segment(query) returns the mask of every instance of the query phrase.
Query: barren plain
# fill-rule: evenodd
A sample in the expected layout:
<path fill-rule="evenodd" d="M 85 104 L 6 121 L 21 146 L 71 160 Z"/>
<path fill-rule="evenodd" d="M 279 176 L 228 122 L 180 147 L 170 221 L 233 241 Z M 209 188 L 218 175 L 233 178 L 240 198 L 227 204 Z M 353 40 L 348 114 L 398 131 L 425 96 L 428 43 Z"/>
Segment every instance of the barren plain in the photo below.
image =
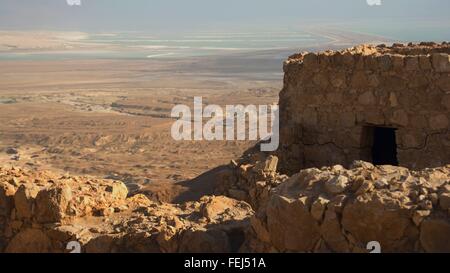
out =
<path fill-rule="evenodd" d="M 282 62 L 294 49 L 264 50 L 241 53 L 237 52 L 179 58 L 129 58 L 119 59 L 94 57 L 99 50 L 125 50 L 117 45 L 85 43 L 86 33 L 26 32 L 0 32 L 2 39 L 0 50 L 6 57 L 0 59 L 0 165 L 22 167 L 35 170 L 48 170 L 76 175 L 86 175 L 123 181 L 131 192 L 143 192 L 156 201 L 175 202 L 191 201 L 212 193 L 214 179 L 207 179 L 211 169 L 220 172 L 220 166 L 239 156 L 255 143 L 250 141 L 174 141 L 169 133 L 174 119 L 170 117 L 172 107 L 178 104 L 192 105 L 194 96 L 202 96 L 204 104 L 226 105 L 231 104 L 255 105 L 276 103 L 283 83 Z M 379 41 L 384 39 L 365 35 L 321 30 L 315 32 L 325 43 L 310 44 L 311 51 L 326 48 L 342 48 L 359 42 Z M 74 50 L 81 52 L 92 52 L 92 58 L 63 57 Z M 56 58 L 36 58 L 35 54 L 47 54 Z"/>
<path fill-rule="evenodd" d="M 179 191 L 183 191 L 183 186 L 178 187 L 172 182 L 184 182 L 235 158 L 253 144 L 248 141 L 236 142 L 226 141 L 204 142 L 174 141 L 169 133 L 174 120 L 170 116 L 172 107 L 178 104 L 193 105 L 193 96 L 202 96 L 205 104 L 266 104 L 276 102 L 281 81 L 258 79 L 243 80 L 243 77 L 215 78 L 210 75 L 191 75 L 187 73 L 165 72 L 178 69 L 176 64 L 154 61 L 94 61 L 36 62 L 19 61 L 4 62 L 0 69 L 1 78 L 0 91 L 0 164 L 110 178 L 124 181 L 132 191 L 158 188 L 157 199 L 172 200 Z M 185 67 L 191 64 L 177 64 Z"/>

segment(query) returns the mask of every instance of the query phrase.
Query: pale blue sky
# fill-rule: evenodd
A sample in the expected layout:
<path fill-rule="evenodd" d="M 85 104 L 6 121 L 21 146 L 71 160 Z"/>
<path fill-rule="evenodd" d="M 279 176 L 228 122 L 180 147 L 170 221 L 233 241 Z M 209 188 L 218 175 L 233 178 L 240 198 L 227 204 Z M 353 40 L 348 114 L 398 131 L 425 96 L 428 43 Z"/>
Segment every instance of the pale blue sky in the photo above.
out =
<path fill-rule="evenodd" d="M 382 0 L 383 6 L 370 7 L 365 0 L 82 0 L 82 7 L 71 7 L 67 5 L 66 0 L 0 0 L 0 29 L 30 29 L 97 31 L 158 31 L 162 32 L 210 30 L 216 28 L 234 30 L 247 27 L 260 28 L 285 28 L 314 23 L 346 23 L 361 20 L 377 22 L 386 19 L 405 24 L 415 23 L 419 25 L 434 22 L 449 22 L 450 0 Z"/>

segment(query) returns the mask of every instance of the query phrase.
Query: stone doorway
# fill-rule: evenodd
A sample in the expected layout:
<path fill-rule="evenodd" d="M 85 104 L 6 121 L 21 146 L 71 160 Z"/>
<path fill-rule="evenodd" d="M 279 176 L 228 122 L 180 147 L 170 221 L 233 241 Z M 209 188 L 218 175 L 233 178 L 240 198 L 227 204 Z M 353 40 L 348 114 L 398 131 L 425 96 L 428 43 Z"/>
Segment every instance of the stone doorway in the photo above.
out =
<path fill-rule="evenodd" d="M 398 166 L 399 164 L 397 157 L 396 128 L 378 127 L 371 127 L 371 131 L 373 132 L 373 136 L 372 151 L 371 150 L 373 164 L 378 165 L 389 165 Z"/>
<path fill-rule="evenodd" d="M 388 165 L 399 166 L 397 154 L 396 128 L 383 127 L 377 126 L 368 125 L 363 127 L 361 142 L 361 150 L 360 159 L 366 161 L 371 162 L 376 165 Z"/>

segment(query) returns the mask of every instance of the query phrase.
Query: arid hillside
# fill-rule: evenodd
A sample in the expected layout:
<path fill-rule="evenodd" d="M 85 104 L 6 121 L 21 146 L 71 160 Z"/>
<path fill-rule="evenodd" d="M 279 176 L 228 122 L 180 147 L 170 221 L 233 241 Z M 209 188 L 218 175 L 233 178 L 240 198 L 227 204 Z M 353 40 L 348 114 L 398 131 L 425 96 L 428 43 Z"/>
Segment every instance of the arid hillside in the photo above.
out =
<path fill-rule="evenodd" d="M 154 199 L 171 202 L 188 189 L 183 183 L 196 177 L 239 156 L 255 143 L 251 141 L 217 141 L 213 142 L 175 141 L 171 136 L 171 126 L 175 120 L 170 115 L 173 107 L 178 104 L 193 105 L 194 96 L 202 96 L 204 104 L 244 104 L 269 104 L 277 102 L 281 80 L 249 78 L 244 74 L 229 77 L 213 72 L 204 75 L 201 71 L 180 72 L 175 82 L 173 78 L 173 71 L 189 65 L 189 61 L 131 61 L 87 60 L 83 61 L 22 61 L 6 62 L 0 69 L 0 165 L 22 167 L 38 170 L 50 170 L 60 174 L 89 175 L 123 181 L 131 192 L 139 190 L 146 192 Z M 197 61 L 192 61 L 191 65 L 197 65 Z M 193 199 L 189 196 L 183 199 Z"/>
<path fill-rule="evenodd" d="M 410 252 L 421 253 L 450 252 L 450 177 L 448 117 L 448 84 L 450 63 L 448 44 L 423 43 L 418 45 L 370 46 L 365 45 L 337 52 L 295 54 L 287 63 L 288 71 L 280 98 L 282 141 L 279 151 L 271 153 L 260 152 L 259 144 L 248 143 L 231 150 L 240 153 L 234 157 L 225 143 L 192 143 L 186 154 L 186 146 L 175 146 L 168 140 L 166 149 L 158 150 L 151 144 L 155 129 L 146 136 L 141 134 L 146 129 L 166 125 L 164 118 L 154 116 L 154 111 L 164 116 L 165 108 L 144 108 L 139 102 L 149 98 L 139 97 L 138 92 L 126 97 L 102 96 L 101 111 L 114 115 L 95 124 L 92 114 L 85 123 L 79 123 L 91 95 L 78 99 L 49 100 L 57 105 L 62 101 L 74 108 L 54 106 L 78 116 L 71 129 L 70 114 L 60 121 L 61 128 L 53 128 L 53 136 L 39 137 L 38 131 L 44 129 L 45 111 L 36 105 L 37 118 L 27 119 L 16 108 L 17 118 L 11 121 L 4 118 L 3 136 L 8 140 L 18 139 L 3 149 L 11 166 L 0 167 L 0 252 L 67 252 L 72 250 L 84 252 L 310 252 L 371 252 L 373 246 L 382 252 Z M 134 184 L 120 176 L 75 175 L 49 171 L 45 166 L 57 166 L 63 158 L 71 162 L 86 160 L 72 165 L 78 167 L 89 160 L 92 166 L 103 166 L 102 150 L 118 157 L 109 167 L 130 168 L 125 161 L 133 155 L 132 167 L 140 171 L 146 162 L 139 154 L 149 155 L 158 174 L 174 175 L 174 163 L 182 175 L 194 174 L 199 151 L 208 155 L 211 163 L 230 162 L 192 179 L 173 184 L 144 183 L 145 187 L 130 187 Z M 429 108 L 429 100 L 413 106 L 419 110 L 411 111 L 400 97 L 394 106 L 388 94 L 402 95 L 388 88 L 414 84 L 397 75 L 412 66 L 414 74 L 427 79 L 413 96 L 428 92 L 440 104 Z M 375 129 L 368 143 L 356 133 L 368 126 L 399 131 L 390 141 L 403 145 L 386 147 L 377 145 Z M 328 78 L 322 78 L 324 71 L 333 70 L 335 63 L 356 71 L 353 78 L 344 75 L 339 87 L 332 87 L 335 78 L 327 72 Z M 43 156 L 47 165 L 19 164 L 28 149 L 24 144 L 36 139 L 36 145 L 50 146 L 27 157 L 25 162 Z M 380 82 L 369 91 L 353 87 L 357 78 L 390 77 L 395 86 Z M 407 150 L 407 135 L 431 134 L 435 139 L 427 139 L 425 149 Z M 245 101 L 272 101 L 272 92 L 249 89 Z M 339 91 L 365 105 L 367 91 L 377 95 L 366 108 L 345 100 L 332 100 L 328 95 L 339 98 Z M 357 120 L 358 114 L 375 113 L 381 106 L 386 112 L 382 121 Z M 77 132 L 84 129 L 82 141 L 76 137 L 61 138 L 63 126 Z M 308 111 L 293 106 L 302 98 L 315 100 Z M 232 102 L 233 96 L 213 93 L 208 101 Z M 189 101 L 190 97 L 180 97 L 178 93 L 167 104 Z M 406 119 L 399 123 L 395 111 L 407 111 Z M 138 123 L 140 116 L 161 121 L 149 123 Z M 332 142 L 320 143 L 325 139 L 344 141 L 337 149 Z M 295 85 L 312 75 L 310 86 Z M 89 129 L 89 124 L 105 126 L 102 132 Z M 420 125 L 411 121 L 420 116 L 425 117 Z M 28 133 L 25 124 L 35 124 L 33 130 Z M 135 127 L 124 121 L 132 116 Z M 346 137 L 349 132 L 355 132 L 356 138 Z M 351 119 L 339 111 L 345 108 Z M 126 135 L 119 128 L 130 128 Z M 333 124 L 327 132 L 325 124 Z M 355 141 L 365 145 L 354 147 Z M 311 64 L 315 69 L 305 71 Z M 66 154 L 58 160 L 57 154 Z M 15 104 L 8 100 L 7 107 Z M 67 157 L 68 151 L 74 158 Z"/>

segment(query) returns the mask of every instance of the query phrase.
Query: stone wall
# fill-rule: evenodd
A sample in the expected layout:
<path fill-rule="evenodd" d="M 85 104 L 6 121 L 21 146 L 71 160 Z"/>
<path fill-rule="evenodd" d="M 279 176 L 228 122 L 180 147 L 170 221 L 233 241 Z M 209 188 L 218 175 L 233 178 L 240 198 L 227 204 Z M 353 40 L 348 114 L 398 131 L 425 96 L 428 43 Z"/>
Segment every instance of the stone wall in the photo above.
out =
<path fill-rule="evenodd" d="M 285 175 L 281 175 L 277 172 L 278 164 L 278 157 L 274 156 L 268 156 L 263 153 L 254 153 L 248 158 L 242 158 L 237 161 L 233 161 L 219 179 L 219 183 L 216 184 L 215 193 L 218 195 L 222 195 L 226 196 L 249 203 L 255 211 L 256 210 L 267 202 L 273 190 L 289 178 Z"/>
<path fill-rule="evenodd" d="M 218 188 L 220 193 L 250 203 L 256 212 L 250 219 L 251 225 L 247 232 L 245 244 L 240 249 L 245 252 L 368 252 L 367 244 L 374 241 L 380 243 L 382 252 L 450 252 L 450 165 L 437 168 L 412 171 L 403 167 L 387 166 L 375 166 L 368 162 L 354 161 L 349 170 L 340 165 L 329 167 L 305 169 L 289 177 L 277 173 L 278 160 L 275 156 L 253 153 L 230 164 L 229 173 Z"/>
<path fill-rule="evenodd" d="M 255 252 L 344 252 L 368 252 L 368 242 L 376 242 L 380 244 L 382 253 L 397 252 L 450 252 L 450 166 L 420 171 L 411 171 L 405 168 L 390 166 L 375 166 L 366 162 L 355 162 L 350 170 L 338 165 L 331 167 L 305 169 L 294 175 L 274 189 L 265 203 L 261 205 L 256 213 L 251 219 L 251 229 L 242 250 L 249 250 Z"/>
<path fill-rule="evenodd" d="M 449 44 L 422 43 L 418 45 L 395 44 L 391 47 L 383 46 L 359 46 L 338 52 L 330 51 L 319 53 L 302 53 L 291 56 L 285 63 L 285 72 L 284 87 L 280 95 L 281 142 L 280 157 L 283 170 L 291 174 L 303 168 L 329 166 L 336 164 L 347 166 L 354 160 L 372 161 L 373 131 L 375 127 L 384 127 L 396 129 L 397 158 L 400 165 L 414 169 L 442 166 L 450 162 L 450 135 L 449 130 L 450 108 L 450 81 Z"/>

